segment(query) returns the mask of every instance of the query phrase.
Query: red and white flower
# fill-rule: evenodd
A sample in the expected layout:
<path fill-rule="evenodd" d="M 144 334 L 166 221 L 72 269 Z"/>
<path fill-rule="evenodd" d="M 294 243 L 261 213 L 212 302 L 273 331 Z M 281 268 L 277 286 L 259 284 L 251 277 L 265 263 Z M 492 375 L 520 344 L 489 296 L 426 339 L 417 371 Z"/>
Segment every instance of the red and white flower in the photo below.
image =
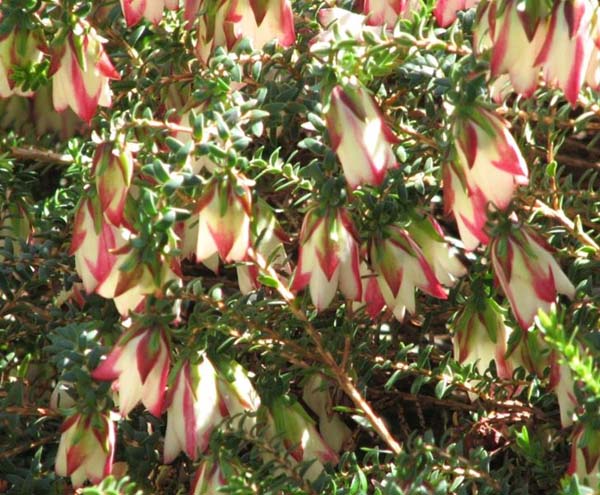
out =
<path fill-rule="evenodd" d="M 346 297 L 351 300 L 359 300 L 361 296 L 361 284 L 359 266 L 359 247 L 355 230 L 350 218 L 344 208 L 321 211 L 317 208 L 313 208 L 306 214 L 300 235 L 299 259 L 292 285 L 292 289 L 297 291 L 309 286 L 312 301 L 318 310 L 323 310 L 330 304 L 334 297 L 338 286 Z"/>
<path fill-rule="evenodd" d="M 226 481 L 221 470 L 220 465 L 207 459 L 201 462 L 197 469 L 191 484 L 190 491 L 190 495 L 214 495 L 221 492 L 220 487 L 226 486 Z"/>
<path fill-rule="evenodd" d="M 398 320 L 403 320 L 407 308 L 410 313 L 414 313 L 416 308 L 415 299 L 415 289 L 418 288 L 430 295 L 442 299 L 447 299 L 447 294 L 435 274 L 434 270 L 427 260 L 421 248 L 405 229 L 395 225 L 387 226 L 384 236 L 377 236 L 371 243 L 370 255 L 372 267 L 377 276 L 377 280 L 382 294 L 387 306 L 394 314 Z"/>
<path fill-rule="evenodd" d="M 245 413 L 255 413 L 258 409 L 261 403 L 260 398 L 250 380 L 246 371 L 242 366 L 232 360 L 230 363 L 220 363 L 220 369 L 222 372 L 218 373 L 217 384 L 219 399 L 224 406 L 227 415 L 235 418 L 233 422 L 234 429 L 241 425 L 245 431 L 250 431 L 256 424 L 256 418 Z M 223 369 L 226 365 L 227 370 Z"/>
<path fill-rule="evenodd" d="M 554 3 L 554 7 L 548 25 L 548 32 L 544 43 L 536 60 L 536 65 L 543 65 L 544 77 L 549 85 L 559 87 L 564 93 L 567 100 L 574 106 L 576 105 L 580 89 L 584 81 L 594 43 L 592 37 L 591 20 L 594 7 L 590 0 L 561 0 Z"/>
<path fill-rule="evenodd" d="M 388 28 L 393 28 L 399 18 L 408 18 L 420 5 L 420 0 L 360 0 L 358 8 L 367 16 L 367 24 L 374 26 L 387 25 Z"/>
<path fill-rule="evenodd" d="M 87 478 L 93 483 L 98 483 L 111 473 L 114 454 L 115 440 L 115 433 L 114 424 L 107 414 L 99 413 L 88 415 L 76 413 L 65 420 L 61 428 L 61 435 L 55 463 L 56 474 L 60 476 L 70 476 L 72 484 L 76 488 L 81 487 Z"/>
<path fill-rule="evenodd" d="M 566 276 L 551 254 L 551 249 L 544 239 L 525 226 L 504 237 L 494 237 L 491 242 L 491 253 L 492 263 L 495 275 L 509 301 L 516 319 L 523 329 L 528 329 L 533 323 L 539 309 L 548 312 L 551 306 L 556 300 L 558 293 L 564 294 L 572 299 L 575 295 L 575 288 Z"/>
<path fill-rule="evenodd" d="M 179 0 L 120 0 L 121 7 L 127 24 L 130 27 L 140 22 L 143 17 L 155 24 L 158 24 L 162 18 L 164 8 L 174 10 L 179 7 Z"/>
<path fill-rule="evenodd" d="M 480 0 L 438 0 L 434 9 L 434 15 L 438 24 L 442 27 L 447 27 L 455 21 L 457 17 L 457 12 L 461 10 L 465 10 L 477 5 Z"/>
<path fill-rule="evenodd" d="M 82 280 L 85 289 L 88 294 L 93 292 L 109 277 L 117 262 L 117 255 L 113 253 L 124 246 L 126 242 L 120 229 L 106 221 L 102 213 L 100 202 L 97 197 L 88 197 L 81 200 L 75 215 L 73 235 L 70 250 L 70 254 L 75 256 L 75 268 Z"/>
<path fill-rule="evenodd" d="M 141 401 L 150 413 L 158 417 L 162 414 L 170 363 L 170 350 L 165 330 L 158 328 L 140 328 L 132 327 L 123 333 L 108 356 L 92 373 L 92 377 L 97 380 L 114 381 L 113 386 L 118 392 L 118 404 L 120 412 L 123 417 L 128 416 L 131 410 Z"/>
<path fill-rule="evenodd" d="M 490 34 L 492 46 L 491 59 L 491 71 L 492 77 L 497 77 L 503 74 L 508 74 L 513 87 L 520 94 L 526 97 L 531 96 L 537 88 L 540 70 L 540 66 L 536 59 L 547 37 L 547 25 L 542 19 L 532 17 L 520 9 L 516 0 L 508 0 L 502 9 L 497 9 L 495 3 L 489 4 L 483 13 L 481 20 L 485 20 L 483 16 L 489 17 L 486 21 L 490 28 Z"/>
<path fill-rule="evenodd" d="M 457 257 L 457 250 L 449 245 L 445 240 L 445 235 L 440 225 L 434 218 L 430 216 L 422 219 L 414 219 L 408 228 L 409 233 L 420 247 L 427 261 L 432 268 L 437 279 L 445 286 L 450 287 L 455 284 L 458 278 L 466 274 L 467 270 Z"/>
<path fill-rule="evenodd" d="M 579 480 L 595 490 L 597 489 L 600 483 L 600 431 L 595 425 L 587 423 L 581 423 L 576 426 L 573 432 L 571 451 L 571 457 L 567 472 L 571 475 L 577 474 Z"/>
<path fill-rule="evenodd" d="M 193 223 L 197 223 L 196 258 L 197 262 L 202 262 L 217 253 L 224 262 L 243 261 L 246 257 L 250 241 L 250 220 L 252 204 L 249 183 L 245 178 L 222 177 L 213 179 L 207 186 L 197 204 L 193 215 L 188 221 L 188 227 L 193 227 Z"/>
<path fill-rule="evenodd" d="M 53 102 L 56 110 L 62 111 L 69 107 L 84 121 L 90 121 L 94 115 L 98 106 L 111 106 L 112 97 L 109 85 L 109 79 L 121 79 L 103 48 L 102 40 L 93 28 L 84 21 L 80 21 L 66 37 L 64 43 L 53 51 L 53 57 L 50 72 L 53 83 Z"/>
<path fill-rule="evenodd" d="M 487 244 L 489 239 L 485 229 L 487 218 L 487 203 L 486 199 L 479 189 L 468 184 L 465 170 L 451 163 L 444 163 L 443 168 L 443 186 L 444 208 L 446 215 L 452 213 L 456 221 L 461 239 L 466 250 L 470 251 L 476 248 L 480 243 Z"/>
<path fill-rule="evenodd" d="M 113 225 L 120 226 L 123 222 L 123 213 L 127 196 L 132 180 L 134 166 L 132 154 L 125 146 L 116 145 L 110 142 L 104 142 L 97 145 L 94 155 L 92 172 L 95 177 L 96 187 L 103 212 Z"/>
<path fill-rule="evenodd" d="M 342 166 L 348 185 L 353 189 L 363 184 L 380 185 L 383 181 L 388 169 L 397 167 L 398 163 L 391 146 L 397 142 L 397 138 L 385 122 L 381 113 L 371 95 L 363 87 L 345 87 L 337 86 L 332 90 L 330 106 L 326 116 L 327 125 L 332 147 L 337 154 Z"/>
<path fill-rule="evenodd" d="M 490 299 L 482 299 L 477 301 L 471 299 L 460 311 L 453 322 L 453 340 L 454 358 L 462 365 L 475 364 L 479 374 L 484 375 L 491 361 L 495 362 L 497 373 L 500 378 L 511 379 L 513 365 L 506 359 L 507 345 L 510 329 L 506 326 L 504 318 L 494 301 Z"/>
<path fill-rule="evenodd" d="M 455 123 L 453 130 L 456 154 L 456 168 L 464 177 L 471 192 L 478 191 L 497 208 L 505 209 L 509 204 L 517 187 L 528 183 L 528 170 L 524 159 L 504 120 L 489 110 L 476 106 L 463 110 Z"/>
<path fill-rule="evenodd" d="M 385 301 L 381 292 L 377 278 L 377 276 L 369 267 L 366 262 L 361 261 L 360 266 L 360 271 L 362 290 L 360 301 L 355 301 L 353 305 L 353 309 L 357 310 L 364 306 L 368 315 L 373 319 L 377 317 L 385 306 Z"/>
<path fill-rule="evenodd" d="M 203 358 L 200 363 L 193 363 L 188 360 L 182 364 L 168 393 L 167 426 L 164 447 L 164 463 L 171 463 L 183 449 L 189 458 L 194 460 L 206 450 L 212 431 L 228 413 L 224 402 L 220 399 L 217 386 L 217 372 L 208 358 Z"/>
<path fill-rule="evenodd" d="M 26 90 L 14 81 L 13 75 L 15 67 L 24 67 L 29 64 L 42 62 L 43 54 L 41 49 L 43 46 L 42 40 L 36 32 L 30 30 L 14 27 L 11 31 L 0 36 L 0 98 L 7 98 L 13 95 L 28 97 L 33 95 L 33 91 L 29 89 Z"/>

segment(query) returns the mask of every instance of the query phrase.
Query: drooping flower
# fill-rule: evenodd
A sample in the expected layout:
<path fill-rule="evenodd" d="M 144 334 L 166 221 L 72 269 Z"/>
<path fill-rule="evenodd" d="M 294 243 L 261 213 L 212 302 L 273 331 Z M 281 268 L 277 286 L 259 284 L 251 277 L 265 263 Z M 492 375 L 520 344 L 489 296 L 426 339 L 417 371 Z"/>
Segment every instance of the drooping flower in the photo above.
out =
<path fill-rule="evenodd" d="M 445 239 L 445 235 L 439 223 L 433 217 L 429 216 L 422 219 L 414 219 L 409 226 L 408 230 L 411 236 L 420 247 L 426 260 L 433 269 L 435 275 L 441 284 L 449 287 L 453 286 L 458 278 L 466 274 L 467 270 L 457 257 L 457 250 L 449 246 Z"/>
<path fill-rule="evenodd" d="M 189 458 L 194 460 L 206 450 L 213 429 L 227 414 L 226 406 L 219 396 L 217 385 L 217 373 L 211 362 L 205 356 L 200 363 L 193 363 L 188 360 L 182 364 L 168 393 L 167 426 L 164 447 L 164 463 L 171 463 L 183 449 Z"/>
<path fill-rule="evenodd" d="M 328 463 L 337 464 L 339 459 L 336 453 L 325 441 L 318 431 L 313 420 L 298 402 L 292 400 L 284 395 L 275 399 L 270 407 L 276 435 L 283 440 L 284 445 L 293 459 L 298 462 L 314 461 L 305 475 L 309 480 L 317 477 L 323 469 L 323 465 Z"/>
<path fill-rule="evenodd" d="M 197 222 L 196 261 L 201 262 L 217 253 L 224 262 L 243 261 L 246 257 L 250 241 L 250 218 L 252 205 L 249 182 L 242 177 L 216 177 L 207 186 L 196 206 L 194 213 L 188 223 Z"/>
<path fill-rule="evenodd" d="M 447 294 L 435 274 L 434 270 L 427 260 L 421 248 L 404 228 L 396 225 L 390 225 L 385 230 L 384 235 L 378 235 L 371 241 L 370 256 L 373 270 L 376 274 L 379 287 L 388 308 L 392 310 L 397 319 L 402 320 L 407 308 L 410 313 L 414 313 L 416 308 L 415 299 L 415 289 L 418 288 L 429 295 L 442 299 L 447 299 Z"/>
<path fill-rule="evenodd" d="M 251 382 L 245 369 L 240 365 L 234 361 L 219 363 L 219 371 L 217 379 L 217 388 L 219 397 L 227 416 L 235 417 L 233 424 L 235 429 L 240 424 L 245 431 L 251 431 L 256 424 L 256 418 L 246 413 L 256 413 L 261 403 L 260 398 Z"/>
<path fill-rule="evenodd" d="M 268 204 L 259 199 L 254 205 L 250 228 L 251 234 L 251 244 L 256 253 L 260 254 L 273 268 L 279 268 L 286 267 L 287 263 L 287 257 L 283 243 L 289 239 L 281 228 L 273 211 Z M 259 273 L 257 267 L 253 264 L 238 263 L 236 267 L 239 287 L 242 294 L 247 294 L 259 288 L 260 284 L 258 278 Z"/>
<path fill-rule="evenodd" d="M 495 362 L 497 373 L 500 378 L 510 379 L 512 375 L 512 365 L 506 358 L 507 344 L 510 331 L 506 324 L 503 316 L 493 299 L 481 298 L 479 299 L 472 299 L 459 311 L 452 325 L 453 331 L 453 338 L 454 358 L 463 365 L 474 363 L 480 375 L 484 375 L 491 361 Z"/>
<path fill-rule="evenodd" d="M 516 0 L 508 0 L 502 9 L 496 8 L 496 4 L 489 4 L 482 16 L 494 16 L 486 21 L 489 25 L 492 48 L 491 57 L 491 77 L 497 77 L 503 74 L 508 74 L 512 85 L 517 92 L 526 97 L 531 96 L 537 88 L 540 70 L 540 66 L 536 59 L 547 37 L 547 27 L 545 22 L 538 17 L 534 17 L 520 8 Z"/>
<path fill-rule="evenodd" d="M 69 107 L 84 121 L 90 121 L 94 115 L 98 106 L 111 106 L 112 98 L 109 83 L 110 78 L 117 80 L 121 78 L 103 48 L 101 39 L 93 28 L 84 21 L 79 21 L 74 30 L 68 33 L 63 44 L 54 49 L 50 73 L 53 83 L 53 102 L 56 110 L 61 111 Z"/>
<path fill-rule="evenodd" d="M 123 333 L 108 356 L 92 373 L 92 377 L 97 380 L 114 381 L 113 386 L 118 392 L 118 404 L 121 415 L 126 418 L 132 409 L 141 401 L 150 413 L 158 417 L 162 414 L 170 363 L 170 349 L 165 331 L 161 328 L 143 328 L 131 327 Z"/>
<path fill-rule="evenodd" d="M 96 187 L 103 212 L 113 225 L 120 226 L 123 222 L 123 213 L 125 206 L 125 202 L 131 183 L 134 165 L 131 153 L 126 146 L 116 145 L 111 142 L 104 142 L 97 145 L 94 155 L 92 172 L 95 177 Z"/>
<path fill-rule="evenodd" d="M 351 300 L 358 300 L 361 296 L 361 286 L 359 266 L 359 248 L 354 227 L 345 209 L 328 209 L 324 212 L 317 208 L 313 208 L 306 214 L 300 235 L 299 259 L 292 285 L 293 290 L 301 290 L 308 285 L 310 289 L 311 298 L 318 311 L 325 309 L 332 301 L 338 286 L 346 297 Z"/>
<path fill-rule="evenodd" d="M 476 248 L 480 243 L 487 244 L 489 239 L 485 229 L 487 218 L 487 203 L 485 197 L 477 187 L 469 185 L 466 175 L 466 171 L 452 163 L 444 163 L 443 168 L 443 186 L 444 208 L 446 215 L 452 213 L 456 221 L 461 239 L 466 250 L 470 251 Z"/>
<path fill-rule="evenodd" d="M 226 482 L 219 464 L 208 459 L 206 459 L 201 462 L 196 471 L 190 487 L 190 495 L 214 495 L 220 492 L 220 487 L 226 486 Z"/>
<path fill-rule="evenodd" d="M 349 186 L 353 189 L 363 184 L 380 185 L 383 181 L 388 169 L 397 167 L 398 163 L 391 146 L 398 141 L 385 121 L 371 95 L 363 87 L 345 87 L 337 86 L 332 90 L 330 106 L 326 116 L 327 126 L 333 150 L 337 153 Z"/>
<path fill-rule="evenodd" d="M 70 476 L 73 485 L 76 489 L 82 485 L 87 478 L 93 483 L 98 483 L 111 473 L 115 446 L 115 435 L 114 424 L 107 414 L 101 413 L 96 413 L 88 415 L 81 413 L 76 413 L 66 419 L 61 428 L 61 436 L 56 457 L 55 471 L 58 476 Z"/>
<path fill-rule="evenodd" d="M 512 231 L 509 235 L 494 237 L 491 242 L 491 252 L 492 264 L 495 275 L 509 301 L 515 317 L 524 330 L 528 329 L 533 323 L 539 309 L 548 312 L 552 303 L 556 301 L 558 293 L 564 294 L 572 299 L 575 295 L 575 288 L 566 276 L 551 254 L 551 249 L 544 239 L 527 227 L 522 227 Z"/>
<path fill-rule="evenodd" d="M 588 423 L 579 423 L 573 431 L 571 451 L 571 457 L 567 472 L 571 475 L 577 474 L 579 480 L 595 490 L 597 489 L 600 483 L 600 430 L 596 425 Z"/>
<path fill-rule="evenodd" d="M 368 24 L 374 26 L 387 25 L 388 28 L 393 28 L 399 18 L 408 18 L 420 5 L 419 0 L 359 0 L 358 7 L 367 17 Z"/>
<path fill-rule="evenodd" d="M 447 27 L 455 21 L 457 17 L 457 12 L 461 10 L 465 10 L 477 5 L 480 0 L 437 0 L 434 10 L 434 15 L 438 24 L 442 27 Z"/>
<path fill-rule="evenodd" d="M 117 261 L 114 251 L 122 247 L 126 242 L 119 229 L 106 221 L 102 213 L 100 202 L 97 196 L 82 198 L 75 215 L 72 241 L 70 249 L 70 254 L 75 256 L 75 267 L 83 282 L 87 294 L 94 292 L 109 276 Z"/>
<path fill-rule="evenodd" d="M 357 310 L 364 306 L 368 315 L 372 318 L 376 318 L 385 306 L 385 301 L 380 289 L 376 274 L 370 269 L 366 262 L 361 261 L 360 266 L 360 272 L 362 288 L 360 301 L 355 301 L 353 304 L 353 308 Z"/>
<path fill-rule="evenodd" d="M 549 22 L 547 35 L 535 63 L 543 66 L 544 77 L 548 85 L 559 87 L 564 93 L 566 98 L 572 106 L 576 105 L 580 89 L 584 81 L 594 43 L 592 37 L 591 20 L 594 7 L 589 0 L 561 0 L 555 2 Z"/>
<path fill-rule="evenodd" d="M 10 31 L 0 36 L 0 98 L 6 98 L 12 95 L 24 96 L 28 97 L 33 95 L 32 89 L 24 89 L 21 84 L 17 83 L 14 78 L 15 68 L 24 68 L 32 64 L 39 63 L 43 57 L 43 53 L 41 50 L 43 43 L 41 37 L 34 31 L 15 27 Z"/>
<path fill-rule="evenodd" d="M 162 18 L 164 8 L 174 10 L 178 8 L 179 4 L 179 0 L 120 0 L 121 7 L 127 24 L 130 27 L 140 22 L 143 17 L 155 24 L 158 24 Z"/>
<path fill-rule="evenodd" d="M 471 192 L 478 191 L 497 208 L 504 209 L 509 205 L 517 186 L 528 184 L 528 171 L 527 166 L 515 141 L 509 132 L 507 123 L 500 117 L 490 111 L 479 106 L 474 106 L 464 110 L 457 118 L 453 128 L 453 133 L 455 142 L 456 158 L 455 166 L 465 178 Z"/>

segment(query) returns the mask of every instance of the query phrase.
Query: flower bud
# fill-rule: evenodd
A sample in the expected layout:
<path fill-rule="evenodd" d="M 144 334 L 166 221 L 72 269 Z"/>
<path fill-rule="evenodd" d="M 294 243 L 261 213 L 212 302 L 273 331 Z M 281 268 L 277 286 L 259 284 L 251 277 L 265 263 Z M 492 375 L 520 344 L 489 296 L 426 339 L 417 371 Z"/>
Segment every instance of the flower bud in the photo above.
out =
<path fill-rule="evenodd" d="M 32 64 L 41 62 L 43 55 L 41 48 L 44 46 L 42 40 L 36 32 L 25 29 L 14 27 L 11 31 L 0 36 L 0 98 L 6 98 L 12 95 L 15 95 L 28 97 L 33 95 L 33 91 L 29 89 L 25 90 L 21 85 L 15 82 L 14 77 L 15 68 L 24 68 Z"/>
<path fill-rule="evenodd" d="M 118 404 L 120 412 L 123 417 L 128 416 L 131 410 L 141 401 L 150 413 L 159 418 L 162 413 L 170 362 L 170 349 L 164 329 L 155 328 L 151 329 L 131 327 L 123 333 L 108 356 L 92 373 L 92 377 L 97 380 L 113 381 L 113 388 L 118 391 Z"/>
<path fill-rule="evenodd" d="M 61 428 L 61 435 L 56 459 L 55 470 L 58 476 L 70 476 L 73 485 L 76 489 L 82 485 L 87 478 L 93 483 L 98 483 L 111 473 L 114 453 L 115 439 L 114 423 L 107 414 L 99 413 L 88 415 L 81 413 L 76 413 L 65 420 Z"/>
<path fill-rule="evenodd" d="M 325 309 L 332 301 L 338 286 L 347 298 L 353 300 L 359 300 L 361 296 L 361 285 L 359 267 L 359 249 L 356 232 L 345 209 L 329 209 L 322 214 L 318 208 L 314 208 L 306 214 L 300 235 L 299 259 L 292 285 L 293 290 L 301 290 L 308 285 L 310 289 L 311 298 L 318 311 Z"/>
<path fill-rule="evenodd" d="M 363 87 L 346 87 L 336 86 L 332 92 L 329 110 L 326 116 L 327 125 L 332 147 L 337 154 L 342 166 L 348 184 L 353 190 L 361 184 L 380 185 L 383 181 L 388 169 L 397 167 L 398 164 L 391 145 L 396 143 L 397 139 L 384 121 L 382 114 L 373 99 Z"/>
<path fill-rule="evenodd" d="M 53 83 L 53 102 L 56 110 L 62 111 L 69 107 L 84 121 L 89 122 L 95 114 L 98 106 L 111 106 L 112 98 L 108 79 L 120 79 L 120 75 L 113 66 L 102 46 L 102 41 L 94 29 L 84 21 L 80 21 L 68 35 L 62 45 L 54 49 L 50 73 Z"/>
<path fill-rule="evenodd" d="M 534 319 L 540 309 L 547 312 L 556 300 L 558 293 L 564 294 L 572 299 L 575 295 L 575 288 L 555 261 L 545 240 L 528 228 L 524 227 L 512 232 L 507 236 L 500 236 L 493 239 L 491 243 L 492 264 L 496 278 L 508 299 L 514 314 L 521 327 L 526 330 L 534 323 Z"/>
<path fill-rule="evenodd" d="M 468 9 L 478 4 L 480 0 L 437 0 L 434 10 L 434 15 L 438 24 L 442 27 L 447 27 L 456 20 L 458 11 Z"/>

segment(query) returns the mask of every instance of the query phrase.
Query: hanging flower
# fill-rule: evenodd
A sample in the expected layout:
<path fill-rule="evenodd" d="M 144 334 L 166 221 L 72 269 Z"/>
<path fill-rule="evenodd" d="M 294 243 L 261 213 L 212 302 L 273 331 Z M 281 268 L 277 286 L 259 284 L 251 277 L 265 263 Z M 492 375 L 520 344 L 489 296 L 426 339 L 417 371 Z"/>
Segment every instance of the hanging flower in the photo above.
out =
<path fill-rule="evenodd" d="M 193 363 L 188 360 L 182 364 L 168 393 L 167 426 L 164 447 L 164 463 L 171 463 L 183 449 L 189 458 L 194 460 L 206 450 L 213 429 L 227 414 L 227 410 L 218 392 L 216 371 L 211 362 L 206 357 L 199 363 Z"/>
<path fill-rule="evenodd" d="M 331 302 L 339 285 L 340 289 L 348 299 L 357 300 L 361 298 L 361 285 L 359 267 L 359 248 L 354 227 L 345 209 L 329 209 L 322 213 L 318 208 L 314 208 L 306 214 L 300 235 L 299 261 L 297 266 L 292 285 L 292 289 L 297 291 L 309 286 L 312 300 L 318 311 L 325 309 Z"/>
<path fill-rule="evenodd" d="M 120 0 L 121 7 L 128 27 L 136 25 L 143 17 L 155 24 L 158 24 L 162 18 L 163 12 L 165 7 L 171 10 L 177 9 L 179 5 L 179 0 Z"/>
<path fill-rule="evenodd" d="M 333 150 L 337 153 L 349 186 L 353 189 L 363 184 L 380 185 L 383 181 L 388 169 L 398 167 L 391 145 L 396 143 L 397 139 L 384 121 L 380 111 L 373 99 L 363 87 L 346 87 L 336 86 L 332 92 L 330 106 L 326 116 L 327 126 Z"/>
<path fill-rule="evenodd" d="M 486 199 L 479 189 L 474 186 L 470 186 L 466 178 L 466 171 L 450 163 L 444 163 L 443 168 L 443 184 L 444 210 L 447 215 L 452 213 L 456 221 L 461 239 L 466 250 L 470 251 L 476 248 L 480 243 L 487 244 L 489 239 L 485 229 L 487 218 L 487 205 Z"/>
<path fill-rule="evenodd" d="M 123 222 L 123 213 L 133 174 L 134 165 L 131 153 L 125 146 L 116 145 L 110 142 L 104 142 L 97 145 L 93 160 L 92 172 L 95 177 L 96 187 L 103 212 L 113 225 L 120 226 Z"/>
<path fill-rule="evenodd" d="M 480 0 L 437 0 L 434 10 L 434 15 L 438 24 L 442 27 L 447 27 L 455 21 L 457 17 L 457 12 L 461 10 L 465 10 L 477 5 Z"/>
<path fill-rule="evenodd" d="M 206 459 L 201 462 L 197 469 L 191 484 L 190 491 L 190 495 L 214 495 L 221 492 L 220 488 L 226 486 L 226 481 L 219 465 L 211 460 Z"/>
<path fill-rule="evenodd" d="M 246 413 L 256 413 L 261 403 L 260 398 L 251 382 L 245 369 L 240 365 L 233 361 L 226 363 L 220 363 L 220 372 L 217 379 L 217 387 L 220 399 L 226 411 L 226 414 L 235 418 L 233 424 L 235 429 L 241 425 L 245 431 L 251 431 L 256 424 L 256 418 Z"/>
<path fill-rule="evenodd" d="M 41 62 L 43 55 L 42 49 L 43 45 L 42 38 L 34 31 L 15 27 L 7 33 L 0 35 L 0 98 L 7 98 L 13 95 L 28 97 L 35 93 L 30 89 L 24 89 L 21 85 L 16 83 L 14 79 L 15 68 L 23 68 L 29 65 Z"/>
<path fill-rule="evenodd" d="M 418 288 L 430 295 L 442 299 L 447 299 L 447 294 L 419 246 L 405 229 L 392 224 L 385 229 L 384 236 L 378 236 L 372 240 L 370 254 L 373 271 L 376 273 L 379 287 L 387 306 L 394 314 L 398 320 L 403 320 L 407 308 L 410 313 L 415 313 L 415 289 Z"/>
<path fill-rule="evenodd" d="M 241 261 L 245 260 L 250 241 L 251 194 L 249 187 L 250 182 L 242 177 L 215 177 L 206 187 L 189 222 L 197 222 L 196 260 L 200 263 L 218 252 L 222 260 L 226 262 Z"/>
<path fill-rule="evenodd" d="M 600 431 L 596 425 L 587 423 L 579 423 L 573 431 L 571 451 L 571 457 L 567 472 L 571 475 L 577 474 L 578 479 L 590 487 L 596 489 L 600 483 Z"/>
<path fill-rule="evenodd" d="M 538 65 L 543 64 L 544 78 L 549 85 L 559 87 L 564 93 L 566 98 L 572 106 L 576 105 L 580 89 L 584 81 L 594 43 L 590 22 L 594 8 L 590 0 L 561 0 L 555 2 L 549 22 L 547 35 L 535 63 Z"/>
<path fill-rule="evenodd" d="M 364 261 L 361 261 L 360 266 L 360 273 L 362 289 L 360 301 L 355 301 L 353 304 L 353 308 L 357 310 L 364 306 L 368 315 L 372 318 L 376 318 L 385 306 L 385 301 L 381 292 L 377 278 L 377 276 Z"/>
<path fill-rule="evenodd" d="M 121 415 L 126 418 L 133 408 L 141 401 L 150 413 L 159 418 L 162 413 L 170 362 L 170 349 L 164 329 L 154 328 L 140 328 L 132 327 L 123 333 L 108 356 L 92 373 L 92 377 L 97 380 L 114 381 L 113 386 L 118 392 L 118 404 Z"/>
<path fill-rule="evenodd" d="M 518 230 L 514 230 L 506 237 L 500 236 L 492 239 L 491 246 L 492 264 L 496 278 L 500 284 L 510 303 L 514 314 L 522 328 L 526 330 L 532 325 L 539 309 L 548 312 L 552 303 L 556 301 L 558 293 L 564 294 L 572 299 L 575 295 L 575 288 L 558 265 L 550 252 L 550 248 L 544 239 L 526 227 L 522 227 Z"/>
<path fill-rule="evenodd" d="M 518 185 L 528 184 L 528 173 L 527 166 L 516 143 L 510 133 L 506 122 L 492 112 L 479 106 L 474 106 L 467 109 L 457 118 L 453 130 L 455 142 L 456 158 L 455 167 L 463 176 L 472 193 L 477 190 L 490 202 L 500 209 L 505 209 L 509 204 Z"/>
<path fill-rule="evenodd" d="M 98 106 L 111 106 L 112 98 L 109 83 L 110 79 L 120 79 L 120 75 L 115 69 L 103 48 L 101 39 L 93 28 L 84 21 L 79 21 L 72 31 L 68 33 L 63 44 L 54 49 L 50 73 L 53 83 L 53 102 L 56 110 L 62 111 L 69 107 L 84 121 L 90 121 L 94 115 Z"/>
<path fill-rule="evenodd" d="M 388 28 L 393 28 L 399 18 L 408 18 L 416 10 L 420 7 L 420 0 L 359 0 L 358 7 L 367 17 L 368 24 L 374 26 L 387 25 Z"/>
<path fill-rule="evenodd" d="M 76 413 L 65 420 L 61 428 L 61 435 L 56 459 L 55 470 L 58 476 L 70 476 L 73 485 L 76 489 L 82 485 L 87 478 L 93 483 L 98 483 L 111 473 L 115 446 L 115 435 L 114 424 L 107 414 L 99 413 L 88 415 L 81 413 Z"/>

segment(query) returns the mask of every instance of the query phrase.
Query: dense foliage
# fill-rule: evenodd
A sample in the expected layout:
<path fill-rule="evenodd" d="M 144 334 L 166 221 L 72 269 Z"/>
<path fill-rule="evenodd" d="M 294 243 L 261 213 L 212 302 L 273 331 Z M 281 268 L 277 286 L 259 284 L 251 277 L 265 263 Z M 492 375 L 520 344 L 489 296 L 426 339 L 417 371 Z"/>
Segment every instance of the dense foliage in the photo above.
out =
<path fill-rule="evenodd" d="M 460 494 L 596 493 L 600 479 L 600 332 L 600 145 L 600 8 L 595 0 L 331 0 L 0 0 L 0 493 L 219 493 Z"/>

